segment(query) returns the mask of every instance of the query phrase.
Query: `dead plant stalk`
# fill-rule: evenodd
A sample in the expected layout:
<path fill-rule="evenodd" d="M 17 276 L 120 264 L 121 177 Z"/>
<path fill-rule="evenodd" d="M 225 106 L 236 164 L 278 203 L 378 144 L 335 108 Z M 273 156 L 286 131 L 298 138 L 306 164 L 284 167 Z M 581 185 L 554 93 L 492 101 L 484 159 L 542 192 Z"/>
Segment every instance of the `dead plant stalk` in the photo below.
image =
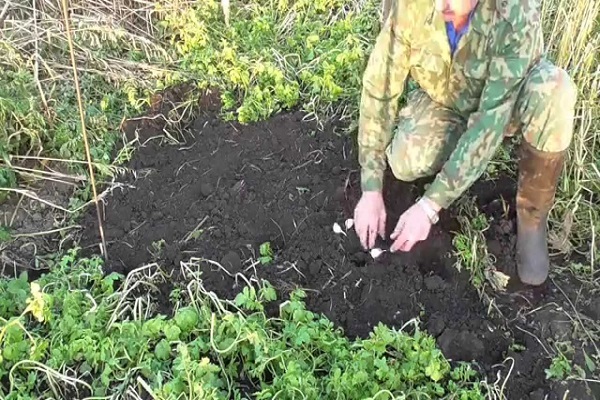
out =
<path fill-rule="evenodd" d="M 108 260 L 107 251 L 102 222 L 99 202 L 98 201 L 96 186 L 89 145 L 87 137 L 84 112 L 81 93 L 77 71 L 74 48 L 71 34 L 71 30 L 68 9 L 67 0 L 62 0 L 62 4 L 63 8 L 65 27 L 67 39 L 69 46 L 75 86 L 81 123 L 82 133 L 90 177 L 94 202 L 96 206 L 99 232 L 102 244 L 101 253 Z"/>

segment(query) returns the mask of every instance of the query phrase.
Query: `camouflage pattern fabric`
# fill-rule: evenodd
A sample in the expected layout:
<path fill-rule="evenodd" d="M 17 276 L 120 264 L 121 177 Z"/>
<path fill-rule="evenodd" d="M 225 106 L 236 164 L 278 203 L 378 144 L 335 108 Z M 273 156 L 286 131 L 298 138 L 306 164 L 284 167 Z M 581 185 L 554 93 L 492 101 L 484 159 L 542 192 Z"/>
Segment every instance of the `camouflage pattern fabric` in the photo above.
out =
<path fill-rule="evenodd" d="M 466 128 L 467 122 L 459 114 L 448 108 L 436 103 L 422 90 L 417 89 L 409 94 L 407 105 L 400 111 L 400 118 L 390 143 L 386 149 L 387 159 L 395 178 L 408 182 L 437 173 L 447 161 L 457 144 L 461 134 Z M 536 149 L 545 152 L 558 152 L 566 149 L 571 142 L 573 129 L 573 117 L 576 94 L 565 71 L 543 60 L 529 74 L 517 99 L 513 116 L 509 125 L 504 132 L 504 137 L 522 133 L 524 139 Z"/>
<path fill-rule="evenodd" d="M 443 208 L 447 207 L 478 179 L 502 142 L 503 137 L 520 131 L 531 144 L 544 151 L 562 150 L 570 145 L 576 92 L 572 82 L 566 73 L 543 58 L 543 39 L 540 22 L 540 0 L 480 0 L 474 13 L 469 30 L 463 37 L 453 57 L 450 51 L 444 22 L 430 0 L 396 0 L 371 52 L 363 79 L 358 139 L 361 170 L 361 184 L 363 191 L 382 190 L 383 174 L 388 161 L 397 178 L 410 180 L 423 175 L 437 173 L 436 178 L 425 194 Z M 408 105 L 398 115 L 398 98 L 403 94 L 409 74 L 422 88 L 409 98 Z"/>
<path fill-rule="evenodd" d="M 408 182 L 437 173 L 450 156 L 466 126 L 465 120 L 451 109 L 436 103 L 422 90 L 418 89 L 410 93 L 407 105 L 401 110 L 400 117 L 391 141 L 386 150 L 387 159 L 394 176 L 398 179 Z"/>

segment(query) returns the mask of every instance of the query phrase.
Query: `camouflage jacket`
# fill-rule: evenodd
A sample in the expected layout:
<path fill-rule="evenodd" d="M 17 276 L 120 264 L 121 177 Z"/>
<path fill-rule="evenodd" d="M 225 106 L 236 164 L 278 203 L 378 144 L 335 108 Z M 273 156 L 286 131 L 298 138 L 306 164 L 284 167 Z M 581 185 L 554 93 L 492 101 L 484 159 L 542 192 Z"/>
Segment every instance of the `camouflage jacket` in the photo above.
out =
<path fill-rule="evenodd" d="M 373 48 L 363 77 L 358 136 L 362 191 L 381 190 L 386 162 L 385 149 L 391 138 L 398 111 L 398 99 L 402 95 L 409 74 L 433 100 L 454 110 L 466 119 L 467 127 L 451 155 L 424 195 L 445 209 L 479 178 L 502 141 L 504 129 L 509 124 L 516 97 L 528 72 L 543 55 L 543 40 L 540 23 L 540 0 L 480 0 L 474 13 L 468 30 L 462 38 L 453 57 L 448 40 L 445 23 L 431 0 L 396 0 Z"/>

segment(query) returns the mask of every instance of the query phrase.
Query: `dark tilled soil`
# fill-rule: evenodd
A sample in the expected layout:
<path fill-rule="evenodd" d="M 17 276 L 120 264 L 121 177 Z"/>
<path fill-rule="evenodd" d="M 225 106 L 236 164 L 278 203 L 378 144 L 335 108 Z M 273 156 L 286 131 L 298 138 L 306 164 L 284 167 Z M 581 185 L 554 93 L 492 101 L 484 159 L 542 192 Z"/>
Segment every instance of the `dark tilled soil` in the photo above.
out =
<path fill-rule="evenodd" d="M 26 188 L 28 196 L 21 194 L 14 194 L 8 199 L 0 199 L 0 231 L 7 230 L 12 237 L 11 241 L 0 241 L 0 274 L 7 276 L 12 276 L 26 270 L 30 278 L 36 278 L 47 265 L 43 255 L 54 253 L 61 246 L 61 240 L 68 237 L 76 230 L 74 226 L 68 222 L 69 214 L 62 210 L 69 207 L 69 200 L 74 191 L 73 182 L 77 182 L 76 176 L 71 174 L 72 179 L 40 180 L 21 178 L 19 188 Z M 43 165 L 26 160 L 17 166 L 33 169 L 41 169 L 50 173 L 60 172 L 68 176 L 69 172 L 59 163 L 47 163 Z"/>
<path fill-rule="evenodd" d="M 504 393 L 510 399 L 560 399 L 568 388 L 570 399 L 592 399 L 581 384 L 561 387 L 545 380 L 545 370 L 551 362 L 538 337 L 544 339 L 545 327 L 553 326 L 562 333 L 570 334 L 570 326 L 560 331 L 555 316 L 522 313 L 520 306 L 501 297 L 496 300 L 510 319 L 495 319 L 470 285 L 466 272 L 458 273 L 454 265 L 452 232 L 461 229 L 449 214 L 432 231 L 429 238 L 407 254 L 384 254 L 375 261 L 362 249 L 351 228 L 346 234 L 335 234 L 332 228 L 335 221 L 343 227 L 360 196 L 357 156 L 354 141 L 337 134 L 334 124 L 315 134 L 312 123 L 302 122 L 302 114 L 282 114 L 264 123 L 247 126 L 220 122 L 209 114 L 193 123 L 193 137 L 180 145 L 161 145 L 158 140 L 149 141 L 139 149 L 129 167 L 137 172 L 125 182 L 133 188 L 115 190 L 106 202 L 104 226 L 108 242 L 109 268 L 123 273 L 154 261 L 173 270 L 190 257 L 201 257 L 219 262 L 231 274 L 242 273 L 267 279 L 283 292 L 299 286 L 308 289 L 310 309 L 323 313 L 352 337 L 364 337 L 380 322 L 399 328 L 413 318 L 419 318 L 450 360 L 476 361 L 494 382 L 500 370 L 505 377 L 511 366 L 510 360 L 499 367 L 508 356 L 516 360 Z M 386 176 L 387 229 L 391 231 L 400 214 L 411 205 L 422 190 L 424 182 L 412 185 L 397 182 Z M 204 273 L 205 285 L 221 296 L 233 298 L 237 291 L 233 281 L 221 269 L 207 267 Z M 501 194 L 510 194 L 510 184 L 481 183 L 472 190 L 479 195 L 480 207 L 495 207 Z M 514 239 L 510 221 L 500 221 L 489 234 L 500 254 L 510 254 Z M 82 221 L 87 228 L 81 243 L 96 252 L 98 240 L 94 209 Z M 275 259 L 265 266 L 258 262 L 260 243 L 271 242 Z M 549 289 L 547 295 L 558 298 L 556 289 Z M 515 343 L 526 347 L 524 351 L 515 350 Z"/>

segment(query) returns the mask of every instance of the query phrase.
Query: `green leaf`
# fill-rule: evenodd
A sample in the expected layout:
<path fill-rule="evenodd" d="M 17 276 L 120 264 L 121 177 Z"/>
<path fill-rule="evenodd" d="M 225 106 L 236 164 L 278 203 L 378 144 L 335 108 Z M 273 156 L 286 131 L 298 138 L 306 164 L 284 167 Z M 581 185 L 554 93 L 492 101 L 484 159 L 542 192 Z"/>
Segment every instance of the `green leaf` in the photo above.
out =
<path fill-rule="evenodd" d="M 149 338 L 157 338 L 163 329 L 165 325 L 165 321 L 159 318 L 155 318 L 145 322 L 142 327 L 142 334 Z"/>
<path fill-rule="evenodd" d="M 436 382 L 442 379 L 443 378 L 443 374 L 441 371 L 441 367 L 439 363 L 435 361 L 433 361 L 426 367 L 425 371 L 426 375 Z"/>
<path fill-rule="evenodd" d="M 188 333 L 192 331 L 197 325 L 199 321 L 199 316 L 195 309 L 191 307 L 186 307 L 179 310 L 175 316 L 175 322 L 180 329 L 184 333 Z"/>
<path fill-rule="evenodd" d="M 169 324 L 164 328 L 164 332 L 167 340 L 172 341 L 176 341 L 180 339 L 181 330 L 177 325 L 173 325 Z"/>
<path fill-rule="evenodd" d="M 112 373 L 113 372 L 111 367 L 109 365 L 105 365 L 105 367 L 102 373 L 100 378 L 102 383 L 105 387 L 108 387 L 110 383 L 110 376 Z"/>
<path fill-rule="evenodd" d="M 13 188 L 17 186 L 17 180 L 16 175 L 13 170 L 6 167 L 0 167 L 0 188 Z"/>
<path fill-rule="evenodd" d="M 158 359 L 164 361 L 168 360 L 170 356 L 171 350 L 169 343 L 164 339 L 162 339 L 156 346 L 155 350 L 155 354 Z"/>
<path fill-rule="evenodd" d="M 277 300 L 277 295 L 276 291 L 273 287 L 269 286 L 267 287 L 263 287 L 260 292 L 261 298 L 265 301 L 273 301 Z"/>
<path fill-rule="evenodd" d="M 234 301 L 237 307 L 242 307 L 248 302 L 248 298 L 244 292 L 241 292 L 237 294 Z"/>
<path fill-rule="evenodd" d="M 301 327 L 297 332 L 297 333 L 294 339 L 294 343 L 296 346 L 300 346 L 303 344 L 310 342 L 311 338 L 307 328 L 305 327 Z"/>
<path fill-rule="evenodd" d="M 5 242 L 9 242 L 12 238 L 10 227 L 4 225 L 0 225 L 0 243 Z"/>
<path fill-rule="evenodd" d="M 586 366 L 591 373 L 595 372 L 596 368 L 595 364 L 592 359 L 588 356 L 586 352 L 584 350 L 584 355 Z"/>

